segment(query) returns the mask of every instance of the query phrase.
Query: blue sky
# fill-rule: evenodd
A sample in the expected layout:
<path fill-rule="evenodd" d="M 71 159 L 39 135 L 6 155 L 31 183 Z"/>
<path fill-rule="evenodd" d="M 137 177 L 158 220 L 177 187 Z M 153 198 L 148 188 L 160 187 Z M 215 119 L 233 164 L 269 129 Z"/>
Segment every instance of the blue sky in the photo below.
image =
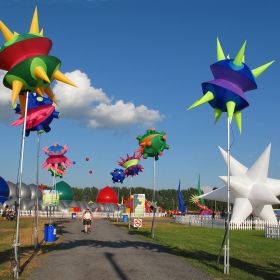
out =
<path fill-rule="evenodd" d="M 250 106 L 243 111 L 243 132 L 240 136 L 233 121 L 234 142 L 232 148 L 232 155 L 249 167 L 271 141 L 272 147 L 269 175 L 279 179 L 280 161 L 279 107 L 280 101 L 278 85 L 280 69 L 279 11 L 280 1 L 232 1 L 216 0 L 212 1 L 146 0 L 111 0 L 106 1 L 66 0 L 30 1 L 13 0 L 0 2 L 0 19 L 11 29 L 23 34 L 28 30 L 35 5 L 38 6 L 40 26 L 44 28 L 44 35 L 53 40 L 53 47 L 50 54 L 59 57 L 62 62 L 61 70 L 68 73 L 72 80 L 83 85 L 77 90 L 60 84 L 53 87 L 61 105 L 56 109 L 62 113 L 62 117 L 51 124 L 52 132 L 42 135 L 42 147 L 56 143 L 67 144 L 69 148 L 68 157 L 78 163 L 69 170 L 64 179 L 73 186 L 96 186 L 100 188 L 112 183 L 109 173 L 115 168 L 120 157 L 133 153 L 137 146 L 136 136 L 142 134 L 150 127 L 166 131 L 170 148 L 156 164 L 156 188 L 176 188 L 180 177 L 183 187 L 196 185 L 199 172 L 202 185 L 223 186 L 218 176 L 226 174 L 226 168 L 217 146 L 227 147 L 226 115 L 214 126 L 213 109 L 206 104 L 191 112 L 185 109 L 202 95 L 201 83 L 213 78 L 209 66 L 216 61 L 216 36 L 220 39 L 225 53 L 235 56 L 242 43 L 247 39 L 246 62 L 252 69 L 275 58 L 275 63 L 257 79 L 258 89 L 247 94 Z M 11 127 L 9 123 L 16 118 L 3 94 L 0 98 L 1 159 L 0 175 L 7 180 L 16 181 L 18 164 L 21 129 Z M 23 180 L 28 183 L 35 182 L 36 158 L 36 135 L 31 133 L 26 142 Z M 152 187 L 152 159 L 142 160 L 144 172 L 133 179 L 133 185 Z M 51 184 L 51 177 L 47 171 L 41 169 L 39 182 Z M 42 151 L 40 158 L 41 164 L 46 158 Z M 130 178 L 123 184 L 130 185 Z M 86 156 L 91 157 L 90 161 L 85 161 Z M 93 169 L 93 176 L 87 173 Z"/>

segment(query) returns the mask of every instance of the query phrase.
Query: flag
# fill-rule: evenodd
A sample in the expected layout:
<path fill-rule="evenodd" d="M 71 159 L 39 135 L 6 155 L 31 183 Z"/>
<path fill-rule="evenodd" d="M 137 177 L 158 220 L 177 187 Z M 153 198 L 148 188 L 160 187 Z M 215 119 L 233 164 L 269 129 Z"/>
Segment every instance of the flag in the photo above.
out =
<path fill-rule="evenodd" d="M 186 211 L 186 210 L 184 202 L 180 189 L 180 181 L 179 179 L 178 191 L 177 189 L 178 200 L 179 210 L 181 213 L 185 213 Z"/>
<path fill-rule="evenodd" d="M 200 173 L 199 175 L 197 187 L 199 197 L 201 195 L 203 195 L 203 193 L 201 189 L 200 182 Z M 205 205 L 205 202 L 203 198 L 200 198 L 200 201 L 201 205 Z"/>

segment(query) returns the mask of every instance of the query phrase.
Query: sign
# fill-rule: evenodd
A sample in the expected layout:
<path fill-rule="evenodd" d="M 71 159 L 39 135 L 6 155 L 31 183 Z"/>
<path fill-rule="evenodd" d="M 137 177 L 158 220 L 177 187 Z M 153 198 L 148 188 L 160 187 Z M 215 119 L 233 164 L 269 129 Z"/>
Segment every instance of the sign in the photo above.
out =
<path fill-rule="evenodd" d="M 142 227 L 142 219 L 137 218 L 139 219 L 134 219 L 133 227 L 138 228 Z"/>
<path fill-rule="evenodd" d="M 133 202 L 134 216 L 137 217 L 144 217 L 145 209 L 145 194 L 134 194 L 133 198 Z"/>
<path fill-rule="evenodd" d="M 59 195 L 58 191 L 54 190 L 44 190 L 43 193 L 43 205 L 46 206 L 57 206 L 59 203 Z"/>

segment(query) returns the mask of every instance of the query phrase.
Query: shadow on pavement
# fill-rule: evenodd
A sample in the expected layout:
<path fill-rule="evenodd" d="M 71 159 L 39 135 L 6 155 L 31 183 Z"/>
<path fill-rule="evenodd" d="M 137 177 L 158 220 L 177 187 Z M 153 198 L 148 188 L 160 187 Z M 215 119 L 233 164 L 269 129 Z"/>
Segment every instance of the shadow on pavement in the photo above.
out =
<path fill-rule="evenodd" d="M 105 255 L 108 260 L 119 277 L 120 280 L 129 280 L 129 279 L 122 270 L 119 266 L 115 261 L 114 258 L 114 254 L 106 252 Z"/>
<path fill-rule="evenodd" d="M 84 246 L 90 248 L 117 248 L 119 249 L 131 247 L 141 250 L 142 249 L 157 252 L 165 253 L 183 257 L 189 259 L 194 259 L 211 267 L 220 272 L 222 271 L 222 267 L 216 264 L 217 256 L 216 254 L 212 254 L 201 250 L 197 251 L 188 251 L 177 248 L 173 248 L 165 246 L 155 244 L 150 242 L 140 241 L 130 241 L 126 240 L 114 241 L 104 241 L 89 239 L 83 239 L 81 240 L 75 240 L 62 242 L 59 246 L 46 248 L 42 248 L 42 253 L 47 253 L 51 251 L 67 250 L 78 247 Z M 261 277 L 264 279 L 276 280 L 279 279 L 279 266 L 275 266 L 270 269 L 244 261 L 231 257 L 231 266 L 247 272 L 255 276 Z M 126 280 L 126 277 L 114 261 L 112 253 L 106 253 L 106 256 L 122 280 Z"/>

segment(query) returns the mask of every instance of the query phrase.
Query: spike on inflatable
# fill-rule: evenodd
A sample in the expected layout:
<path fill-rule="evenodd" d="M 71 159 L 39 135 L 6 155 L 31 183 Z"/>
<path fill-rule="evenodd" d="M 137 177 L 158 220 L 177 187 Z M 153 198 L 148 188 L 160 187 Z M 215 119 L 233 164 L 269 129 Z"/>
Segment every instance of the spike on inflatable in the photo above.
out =
<path fill-rule="evenodd" d="M 36 77 L 45 81 L 48 83 L 50 83 L 50 81 L 47 75 L 47 74 L 42 66 L 37 66 L 36 68 L 35 66 L 34 73 Z"/>
<path fill-rule="evenodd" d="M 37 6 L 34 11 L 34 12 L 32 20 L 30 27 L 29 33 L 35 33 L 35 34 L 39 33 L 39 22 L 38 17 Z"/>
<path fill-rule="evenodd" d="M 50 88 L 45 88 L 44 90 L 48 97 L 57 105 L 58 105 L 58 103 L 53 92 L 52 93 L 52 89 L 49 87 Z"/>
<path fill-rule="evenodd" d="M 214 112 L 215 123 L 218 121 L 222 114 L 223 113 L 220 109 L 216 108 L 215 107 Z"/>
<path fill-rule="evenodd" d="M 230 123 L 231 123 L 233 116 L 236 104 L 234 103 L 236 102 L 230 101 L 226 103 L 228 116 Z"/>
<path fill-rule="evenodd" d="M 274 60 L 272 61 L 271 61 L 267 63 L 252 70 L 252 72 L 255 78 L 256 78 L 262 74 L 268 67 L 271 67 L 269 66 L 275 62 Z"/>
<path fill-rule="evenodd" d="M 23 86 L 23 83 L 22 82 L 18 80 L 14 80 L 12 84 L 12 105 L 14 105 L 16 101 L 16 100 L 18 97 Z"/>
<path fill-rule="evenodd" d="M 242 131 L 242 112 L 238 111 L 239 112 L 235 112 L 234 116 L 237 126 L 241 135 Z"/>
<path fill-rule="evenodd" d="M 225 58 L 225 57 L 222 47 L 218 38 L 217 36 L 217 61 L 224 60 Z"/>
<path fill-rule="evenodd" d="M 243 64 L 245 51 L 246 47 L 246 41 L 245 41 L 237 54 L 233 62 L 233 64 L 235 64 L 237 66 L 241 66 Z"/>
<path fill-rule="evenodd" d="M 189 110 L 195 108 L 208 102 L 214 99 L 214 94 L 210 91 L 207 92 L 207 93 L 198 100 L 191 105 L 188 109 Z"/>
<path fill-rule="evenodd" d="M 55 79 L 62 82 L 70 85 L 76 87 L 76 85 L 61 72 L 58 70 L 56 71 L 55 71 L 53 75 L 53 79 Z"/>
<path fill-rule="evenodd" d="M 0 22 L 0 29 L 6 42 L 12 40 L 15 36 L 16 35 L 12 33 L 14 32 L 11 32 L 9 28 L 1 21 Z"/>

